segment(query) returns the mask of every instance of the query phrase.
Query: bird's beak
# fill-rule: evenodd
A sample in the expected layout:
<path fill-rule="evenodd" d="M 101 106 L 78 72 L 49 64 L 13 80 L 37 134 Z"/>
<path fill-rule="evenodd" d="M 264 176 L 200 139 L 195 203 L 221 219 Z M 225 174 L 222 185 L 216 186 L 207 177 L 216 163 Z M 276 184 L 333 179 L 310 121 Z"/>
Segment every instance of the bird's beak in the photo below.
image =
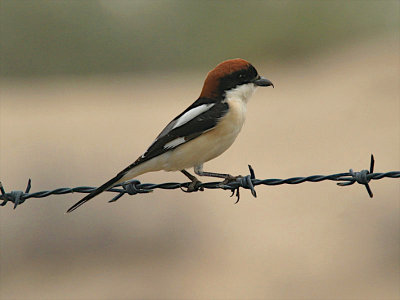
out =
<path fill-rule="evenodd" d="M 261 76 L 258 76 L 260 77 L 256 79 L 253 83 L 258 86 L 270 86 L 274 87 L 273 83 L 269 80 Z"/>

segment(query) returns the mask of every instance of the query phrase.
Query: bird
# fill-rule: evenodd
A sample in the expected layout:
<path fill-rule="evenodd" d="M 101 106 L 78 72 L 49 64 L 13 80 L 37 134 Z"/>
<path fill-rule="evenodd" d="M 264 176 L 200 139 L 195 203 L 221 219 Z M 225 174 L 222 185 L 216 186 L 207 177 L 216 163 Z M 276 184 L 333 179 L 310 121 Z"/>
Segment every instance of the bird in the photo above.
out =
<path fill-rule="evenodd" d="M 239 133 L 245 121 L 247 103 L 257 88 L 262 87 L 274 86 L 271 81 L 259 75 L 254 66 L 243 58 L 224 60 L 208 73 L 204 82 L 199 98 L 185 110 L 173 119 L 160 133 L 149 147 L 137 160 L 121 171 L 114 177 L 87 195 L 68 209 L 67 213 L 73 211 L 94 197 L 114 186 L 136 177 L 145 173 L 163 170 L 168 171 L 180 171 L 191 180 L 187 191 L 194 191 L 198 189 L 200 181 L 186 169 L 193 168 L 195 175 L 222 178 L 228 182 L 237 178 L 228 174 L 216 173 L 203 171 L 203 164 L 215 158 L 224 152 L 232 145 Z"/>

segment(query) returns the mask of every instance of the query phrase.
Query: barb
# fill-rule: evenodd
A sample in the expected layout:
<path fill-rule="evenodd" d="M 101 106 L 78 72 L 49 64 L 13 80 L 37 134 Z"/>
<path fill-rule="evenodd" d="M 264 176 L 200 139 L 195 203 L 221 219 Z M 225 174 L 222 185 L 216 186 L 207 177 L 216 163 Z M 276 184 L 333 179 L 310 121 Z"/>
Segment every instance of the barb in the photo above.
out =
<path fill-rule="evenodd" d="M 249 169 L 250 175 L 244 176 L 240 176 L 234 181 L 229 183 L 217 182 L 208 182 L 199 184 L 198 190 L 211 189 L 217 189 L 230 190 L 237 198 L 237 204 L 240 197 L 239 188 L 249 189 L 255 198 L 256 196 L 255 186 L 262 185 L 274 186 L 284 184 L 298 184 L 306 182 L 337 181 L 341 181 L 336 185 L 343 186 L 348 186 L 357 182 L 365 186 L 370 197 L 372 198 L 373 194 L 369 185 L 370 180 L 378 180 L 384 178 L 400 178 L 400 171 L 393 171 L 382 173 L 373 173 L 375 161 L 373 155 L 371 155 L 370 167 L 369 170 L 363 170 L 359 172 L 354 172 L 351 168 L 348 172 L 329 175 L 315 175 L 304 177 L 294 177 L 286 179 L 256 179 L 254 169 L 249 165 Z M 82 186 L 73 188 L 59 188 L 54 190 L 29 193 L 31 188 L 31 179 L 29 179 L 25 192 L 21 191 L 12 191 L 7 193 L 0 181 L 0 200 L 3 200 L 0 206 L 4 206 L 9 202 L 14 203 L 14 209 L 28 199 L 33 198 L 43 198 L 52 195 L 56 195 L 74 193 L 89 193 L 97 188 L 95 187 Z M 108 190 L 108 192 L 113 192 L 118 194 L 108 202 L 114 202 L 126 194 L 133 195 L 140 193 L 147 193 L 151 192 L 155 189 L 172 189 L 187 188 L 191 182 L 179 183 L 173 182 L 157 184 L 147 183 L 141 183 L 137 180 L 132 180 L 116 186 Z"/>

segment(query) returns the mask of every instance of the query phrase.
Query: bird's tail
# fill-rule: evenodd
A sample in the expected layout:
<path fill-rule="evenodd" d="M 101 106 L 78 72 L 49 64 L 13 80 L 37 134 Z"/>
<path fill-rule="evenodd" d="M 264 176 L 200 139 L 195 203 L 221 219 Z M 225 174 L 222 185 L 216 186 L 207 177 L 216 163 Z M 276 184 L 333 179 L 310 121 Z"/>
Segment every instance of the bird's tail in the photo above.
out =
<path fill-rule="evenodd" d="M 82 199 L 67 210 L 67 214 L 73 211 L 91 199 L 110 188 L 121 181 L 119 180 L 124 177 L 124 173 L 121 172 L 116 176 L 105 183 L 87 195 Z"/>
<path fill-rule="evenodd" d="M 94 197 L 107 190 L 113 186 L 117 184 L 121 183 L 140 175 L 148 172 L 161 170 L 161 166 L 163 162 L 158 159 L 143 160 L 141 156 L 140 158 L 120 172 L 113 178 L 108 181 L 90 193 L 78 202 L 68 209 L 67 213 L 74 211 L 76 209 Z M 163 159 L 165 160 L 165 156 Z"/>

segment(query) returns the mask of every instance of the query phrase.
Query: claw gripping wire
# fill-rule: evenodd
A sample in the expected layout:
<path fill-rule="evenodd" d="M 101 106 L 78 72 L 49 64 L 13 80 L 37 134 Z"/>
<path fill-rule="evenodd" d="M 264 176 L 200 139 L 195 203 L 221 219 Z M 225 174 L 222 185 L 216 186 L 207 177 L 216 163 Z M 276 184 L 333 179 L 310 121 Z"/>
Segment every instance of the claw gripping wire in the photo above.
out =
<path fill-rule="evenodd" d="M 256 197 L 255 185 L 264 185 L 299 184 L 305 182 L 318 182 L 326 180 L 336 181 L 339 186 L 346 186 L 354 184 L 356 182 L 365 186 L 370 197 L 374 196 L 368 183 L 372 180 L 378 180 L 384 178 L 400 178 L 400 171 L 393 171 L 382 173 L 373 173 L 375 161 L 373 155 L 371 155 L 370 169 L 356 172 L 351 169 L 346 173 L 341 173 L 329 175 L 314 175 L 306 177 L 296 177 L 285 179 L 256 179 L 254 170 L 249 164 L 250 175 L 244 176 L 240 176 L 228 183 L 220 182 L 213 182 L 199 183 L 198 190 L 211 189 L 217 189 L 230 190 L 233 194 L 230 196 L 236 195 L 237 199 L 236 203 L 238 203 L 240 196 L 239 188 L 249 189 L 254 197 Z M 30 198 L 43 198 L 52 195 L 75 193 L 89 193 L 97 188 L 84 186 L 72 188 L 59 188 L 54 190 L 29 193 L 31 188 L 31 180 L 29 179 L 25 192 L 16 190 L 17 191 L 6 192 L 0 181 L 0 200 L 4 201 L 0 205 L 4 206 L 9 202 L 13 203 L 15 208 Z M 114 202 L 126 194 L 132 195 L 151 192 L 155 189 L 169 189 L 188 188 L 190 182 L 180 183 L 172 182 L 159 184 L 145 183 L 141 183 L 137 180 L 132 180 L 109 189 L 108 192 L 113 192 L 118 194 L 108 202 Z"/>
<path fill-rule="evenodd" d="M 248 165 L 250 175 L 244 176 L 239 176 L 227 184 L 222 183 L 221 186 L 222 189 L 230 189 L 232 193 L 231 197 L 235 195 L 237 199 L 235 203 L 236 204 L 239 202 L 240 198 L 240 190 L 239 192 L 240 187 L 244 188 L 245 189 L 249 189 L 254 197 L 256 198 L 257 196 L 253 183 L 254 180 L 256 180 L 254 170 L 251 165 Z"/>

